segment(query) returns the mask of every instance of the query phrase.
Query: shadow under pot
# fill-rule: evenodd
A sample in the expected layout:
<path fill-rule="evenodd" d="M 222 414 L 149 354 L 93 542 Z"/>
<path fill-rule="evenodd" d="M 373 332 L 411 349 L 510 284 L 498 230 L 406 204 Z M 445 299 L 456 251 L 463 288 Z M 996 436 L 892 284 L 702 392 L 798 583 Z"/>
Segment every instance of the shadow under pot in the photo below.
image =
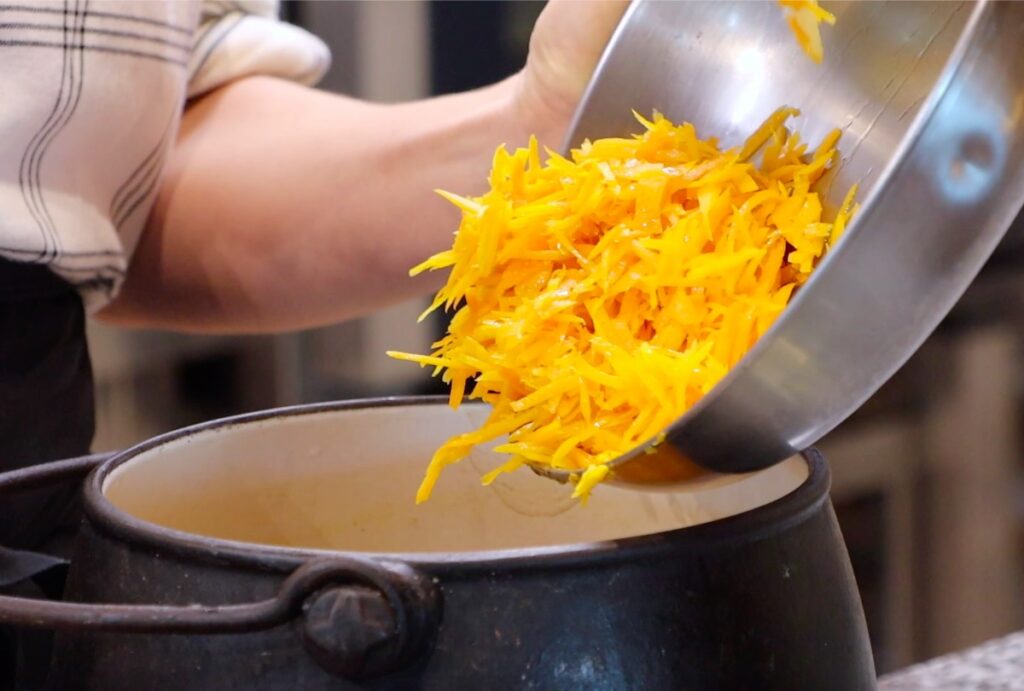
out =
<path fill-rule="evenodd" d="M 479 477 L 501 460 L 485 449 L 446 470 L 430 502 L 416 507 L 414 493 L 432 451 L 450 435 L 471 430 L 485 412 L 474 405 L 453 411 L 438 399 L 389 399 L 291 408 L 213 422 L 160 437 L 105 461 L 90 473 L 83 490 L 87 518 L 70 574 L 66 602 L 32 608 L 32 625 L 60 629 L 51 683 L 55 689 L 425 689 L 873 689 L 875 677 L 865 622 L 850 564 L 828 496 L 829 470 L 815 451 L 748 475 L 710 476 L 686 491 L 650 494 L 601 485 L 585 507 L 569 499 L 568 488 L 521 470 L 482 488 Z M 0 597 L 0 616 L 10 620 L 21 601 Z"/>

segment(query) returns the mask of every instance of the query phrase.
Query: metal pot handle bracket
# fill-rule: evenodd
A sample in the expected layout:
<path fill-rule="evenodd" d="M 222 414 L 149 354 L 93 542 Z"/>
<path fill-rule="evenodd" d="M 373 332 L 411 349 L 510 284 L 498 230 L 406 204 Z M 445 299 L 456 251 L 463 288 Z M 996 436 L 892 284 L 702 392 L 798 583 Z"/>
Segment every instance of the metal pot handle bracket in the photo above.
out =
<path fill-rule="evenodd" d="M 440 611 L 440 598 L 433 581 L 404 564 L 351 556 L 314 558 L 296 569 L 283 582 L 273 598 L 251 603 L 215 606 L 203 605 L 182 606 L 93 604 L 52 601 L 0 595 L 0 624 L 49 629 L 158 634 L 218 634 L 268 630 L 295 620 L 297 631 L 308 653 L 326 672 L 346 678 L 372 677 L 401 669 L 422 656 L 432 643 Z M 56 482 L 81 479 L 112 455 L 95 454 L 0 474 L 0 494 L 43 486 Z"/>

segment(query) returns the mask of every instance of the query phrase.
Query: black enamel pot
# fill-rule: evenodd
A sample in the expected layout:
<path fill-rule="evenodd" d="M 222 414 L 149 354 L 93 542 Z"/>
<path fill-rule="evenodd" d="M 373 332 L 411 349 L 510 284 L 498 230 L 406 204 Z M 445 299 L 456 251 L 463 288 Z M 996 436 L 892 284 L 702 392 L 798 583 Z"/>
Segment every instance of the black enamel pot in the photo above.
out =
<path fill-rule="evenodd" d="M 70 572 L 66 603 L 52 603 L 0 598 L 0 620 L 59 629 L 52 681 L 54 689 L 357 689 L 787 689 L 866 689 L 876 684 L 867 632 L 851 568 L 828 496 L 829 470 L 814 451 L 755 474 L 711 477 L 687 492 L 656 495 L 600 486 L 586 508 L 571 502 L 566 488 L 522 470 L 482 489 L 478 476 L 496 460 L 484 452 L 446 470 L 431 502 L 415 507 L 414 492 L 431 451 L 450 434 L 469 430 L 480 409 L 451 410 L 438 399 L 388 400 L 297 407 L 209 423 L 160 437 L 108 459 L 65 462 L 0 478 L 3 490 L 28 486 L 89 471 L 83 491 L 86 522 Z"/>

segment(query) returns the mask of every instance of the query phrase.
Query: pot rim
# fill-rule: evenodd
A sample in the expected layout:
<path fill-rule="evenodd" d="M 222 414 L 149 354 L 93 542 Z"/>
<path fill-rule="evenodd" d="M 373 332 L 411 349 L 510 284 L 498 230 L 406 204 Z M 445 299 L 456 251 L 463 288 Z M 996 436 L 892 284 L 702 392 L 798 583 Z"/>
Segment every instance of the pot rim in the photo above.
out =
<path fill-rule="evenodd" d="M 677 554 L 716 545 L 755 540 L 774 534 L 806 519 L 828 499 L 831 477 L 825 458 L 814 448 L 800 453 L 809 466 L 809 475 L 799 486 L 782 497 L 745 512 L 693 526 L 622 539 L 548 546 L 437 553 L 362 552 L 279 546 L 215 538 L 162 526 L 136 517 L 114 505 L 103 493 L 104 480 L 117 468 L 152 449 L 195 434 L 280 418 L 351 410 L 448 404 L 447 396 L 398 396 L 317 403 L 275 408 L 203 422 L 153 437 L 114 455 L 90 473 L 83 485 L 83 511 L 92 527 L 135 548 L 145 548 L 159 555 L 170 555 L 195 561 L 275 571 L 289 572 L 311 559 L 340 555 L 352 555 L 394 563 L 401 562 L 435 573 L 450 575 L 463 572 L 529 569 L 587 565 L 656 555 L 671 550 Z"/>

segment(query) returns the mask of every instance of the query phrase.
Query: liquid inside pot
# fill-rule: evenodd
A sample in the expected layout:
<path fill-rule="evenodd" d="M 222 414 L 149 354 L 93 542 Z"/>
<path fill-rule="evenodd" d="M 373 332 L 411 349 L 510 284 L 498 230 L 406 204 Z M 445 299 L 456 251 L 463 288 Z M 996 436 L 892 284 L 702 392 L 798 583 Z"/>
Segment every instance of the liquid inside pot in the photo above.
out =
<path fill-rule="evenodd" d="M 414 505 L 415 491 L 432 452 L 451 435 L 473 429 L 486 412 L 481 406 L 466 406 L 456 412 L 437 402 L 296 414 L 206 429 L 145 451 L 117 467 L 106 479 L 103 493 L 114 506 L 138 518 L 167 528 L 216 538 L 283 547 L 403 553 L 485 551 L 612 540 L 679 529 L 748 511 L 784 496 L 803 483 L 809 473 L 806 461 L 798 456 L 772 468 L 747 475 L 714 476 L 683 492 L 645 493 L 599 485 L 586 507 L 569 498 L 570 489 L 525 470 L 505 475 L 489 487 L 480 487 L 480 475 L 505 460 L 485 450 L 447 469 L 428 503 Z"/>

